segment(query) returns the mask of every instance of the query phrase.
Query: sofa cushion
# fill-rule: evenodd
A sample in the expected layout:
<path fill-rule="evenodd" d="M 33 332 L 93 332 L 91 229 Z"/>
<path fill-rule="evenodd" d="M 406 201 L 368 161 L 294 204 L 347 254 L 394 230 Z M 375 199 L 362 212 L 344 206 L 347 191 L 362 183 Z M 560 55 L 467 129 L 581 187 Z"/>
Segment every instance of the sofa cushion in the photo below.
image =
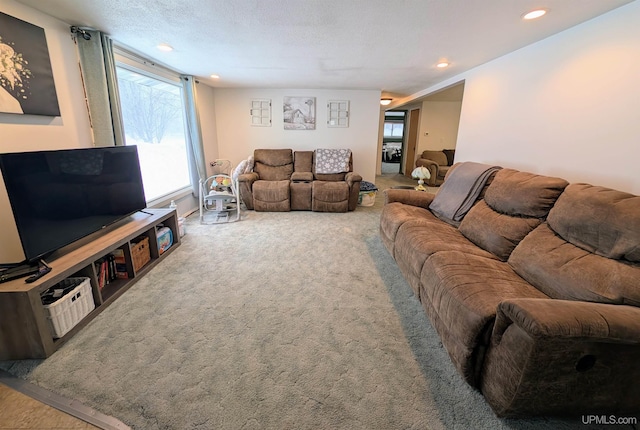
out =
<path fill-rule="evenodd" d="M 313 163 L 314 151 L 294 151 L 294 172 L 312 172 L 313 167 Z"/>
<path fill-rule="evenodd" d="M 260 179 L 270 181 L 278 181 L 291 179 L 290 178 L 293 171 L 293 164 L 289 164 L 280 166 L 272 166 L 256 161 L 254 167 L 254 171 L 258 173 Z"/>
<path fill-rule="evenodd" d="M 292 181 L 303 182 L 312 182 L 313 180 L 313 173 L 311 172 L 300 172 L 294 171 L 291 176 L 290 180 Z"/>
<path fill-rule="evenodd" d="M 442 251 L 459 251 L 473 255 L 481 256 L 488 259 L 496 259 L 492 254 L 478 247 L 462 235 L 458 229 L 437 219 L 432 220 L 423 219 L 409 221 L 403 224 L 398 231 L 395 242 L 395 258 L 399 266 L 403 264 L 415 276 L 420 276 L 424 263 L 432 254 Z"/>
<path fill-rule="evenodd" d="M 603 187 L 584 184 L 571 184 L 564 192 L 549 215 L 548 221 L 551 228 L 565 240 L 590 252 L 610 258 L 617 259 L 622 259 L 633 262 L 640 262 L 640 196 L 637 196 Z"/>
<path fill-rule="evenodd" d="M 480 247 L 493 253 L 503 261 L 507 260 L 512 251 L 525 236 L 541 223 L 567 184 L 565 180 L 558 178 L 542 176 L 510 169 L 502 169 L 496 173 L 491 183 L 486 189 L 483 201 L 478 202 L 469 212 L 460 225 L 460 230 L 467 238 Z"/>
<path fill-rule="evenodd" d="M 345 181 L 340 182 L 320 181 L 317 180 L 312 183 L 312 211 L 323 212 L 348 212 L 349 191 L 349 186 Z"/>
<path fill-rule="evenodd" d="M 459 230 L 465 237 L 478 246 L 490 252 L 503 261 L 506 261 L 513 250 L 522 239 L 531 231 L 541 223 L 541 220 L 537 218 L 531 218 L 511 216 L 499 213 L 489 207 L 486 202 L 481 200 L 470 210 L 459 226 Z"/>
<path fill-rule="evenodd" d="M 422 219 L 437 220 L 437 218 L 426 208 L 398 202 L 384 204 L 380 218 L 380 236 L 385 246 L 391 255 L 394 256 L 395 250 L 395 241 L 398 230 L 405 222 Z M 393 190 L 396 191 L 406 191 L 404 190 Z"/>
<path fill-rule="evenodd" d="M 548 296 L 558 299 L 573 300 L 640 306 L 640 289 L 637 284 L 640 279 L 640 264 L 612 259 L 597 255 L 570 243 L 554 233 L 546 222 L 527 235 L 513 251 L 508 262 L 518 274 Z"/>
<path fill-rule="evenodd" d="M 517 298 L 549 298 L 541 292 L 535 289 L 513 271 L 508 264 L 492 259 L 457 251 L 442 251 L 432 255 L 426 260 L 421 273 L 422 284 L 420 294 L 423 303 L 428 303 L 433 310 L 427 312 L 439 333 L 441 340 L 459 371 L 471 385 L 478 385 L 477 372 L 482 361 L 484 346 L 488 345 L 498 306 L 503 300 Z"/>
<path fill-rule="evenodd" d="M 489 207 L 502 214 L 540 218 L 546 217 L 558 198 L 568 184 L 566 180 L 559 178 L 543 176 L 511 169 L 502 169 L 495 174 L 491 184 L 486 190 L 484 198 Z"/>
<path fill-rule="evenodd" d="M 291 149 L 256 149 L 254 152 L 254 172 L 258 173 L 261 180 L 274 181 L 289 180 L 293 171 L 293 155 Z"/>
<path fill-rule="evenodd" d="M 259 180 L 253 183 L 253 206 L 256 211 L 268 211 L 281 212 L 290 210 L 290 181 L 286 180 L 280 181 L 271 181 Z"/>

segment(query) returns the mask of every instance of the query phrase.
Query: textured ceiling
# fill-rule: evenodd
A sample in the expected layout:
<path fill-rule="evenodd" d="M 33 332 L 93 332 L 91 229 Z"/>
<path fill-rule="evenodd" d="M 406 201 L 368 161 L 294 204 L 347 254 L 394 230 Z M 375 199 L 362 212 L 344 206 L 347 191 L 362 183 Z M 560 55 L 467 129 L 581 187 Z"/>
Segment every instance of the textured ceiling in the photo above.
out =
<path fill-rule="evenodd" d="M 214 87 L 376 89 L 389 96 L 408 96 L 476 66 L 566 29 L 630 2 L 624 0 L 290 0 L 16 0 L 73 25 L 91 27 L 109 34 L 118 43 L 180 72 L 198 76 Z M 521 15 L 537 6 L 549 9 L 547 16 L 535 21 L 522 21 Z M 176 49 L 166 54 L 156 49 L 158 43 L 168 43 Z M 448 59 L 452 65 L 443 71 L 434 66 L 442 58 Z M 208 78 L 209 74 L 219 74 L 219 81 Z"/>

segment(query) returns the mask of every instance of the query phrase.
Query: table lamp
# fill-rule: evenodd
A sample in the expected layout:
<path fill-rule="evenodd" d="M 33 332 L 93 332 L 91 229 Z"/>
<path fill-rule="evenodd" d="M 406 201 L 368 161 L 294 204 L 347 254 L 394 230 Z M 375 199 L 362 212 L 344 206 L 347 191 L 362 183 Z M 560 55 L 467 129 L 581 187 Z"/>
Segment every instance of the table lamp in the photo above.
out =
<path fill-rule="evenodd" d="M 415 187 L 415 190 L 422 191 L 427 191 L 427 189 L 424 185 L 424 179 L 429 179 L 431 175 L 428 169 L 424 165 L 416 168 L 412 171 L 411 175 L 414 179 L 418 179 L 418 186 Z"/>

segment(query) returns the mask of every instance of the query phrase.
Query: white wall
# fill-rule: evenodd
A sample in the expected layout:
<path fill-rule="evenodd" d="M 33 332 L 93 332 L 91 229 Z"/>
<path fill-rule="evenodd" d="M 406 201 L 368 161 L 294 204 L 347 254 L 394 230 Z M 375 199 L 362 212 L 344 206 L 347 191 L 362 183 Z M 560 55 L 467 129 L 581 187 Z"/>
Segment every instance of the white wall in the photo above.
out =
<path fill-rule="evenodd" d="M 4 153 L 50 149 L 62 149 L 92 146 L 91 134 L 74 44 L 72 40 L 68 25 L 56 19 L 10 0 L 0 0 L 0 11 L 6 14 L 44 28 L 61 115 L 60 117 L 49 117 L 28 115 L 0 114 L 0 152 Z M 4 184 L 0 177 L 0 231 L 2 232 L 0 244 L 0 263 L 18 262 L 24 259 Z"/>
<path fill-rule="evenodd" d="M 231 160 L 234 166 L 251 155 L 256 148 L 290 148 L 294 150 L 311 150 L 319 148 L 349 148 L 353 151 L 354 170 L 362 176 L 364 180 L 374 182 L 375 178 L 378 141 L 379 108 L 380 91 L 344 90 L 328 90 L 310 89 L 306 90 L 262 89 L 215 89 L 215 119 L 217 130 L 219 158 Z M 303 96 L 316 97 L 316 130 L 283 130 L 283 96 Z M 348 128 L 328 128 L 326 124 L 327 117 L 326 106 L 328 100 L 350 100 L 350 122 Z M 249 112 L 251 99 L 272 99 L 272 127 L 259 127 L 251 126 Z M 207 153 L 213 153 L 212 149 L 206 148 Z"/>
<path fill-rule="evenodd" d="M 560 176 L 572 182 L 584 182 L 610 187 L 640 195 L 640 83 L 640 2 L 633 2 L 581 25 L 488 63 L 450 81 L 466 80 L 455 161 L 470 160 L 497 164 L 537 173 Z"/>
<path fill-rule="evenodd" d="M 461 102 L 429 101 L 423 101 L 421 108 L 420 125 L 416 155 L 420 154 L 425 150 L 455 149 L 456 145 L 458 133 L 458 128 L 460 120 Z"/>

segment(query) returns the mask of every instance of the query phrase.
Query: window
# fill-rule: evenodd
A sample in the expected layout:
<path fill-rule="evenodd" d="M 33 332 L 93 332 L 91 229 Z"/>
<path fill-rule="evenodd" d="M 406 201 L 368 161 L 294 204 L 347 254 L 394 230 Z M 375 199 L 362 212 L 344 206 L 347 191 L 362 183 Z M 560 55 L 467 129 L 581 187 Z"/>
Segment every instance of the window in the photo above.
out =
<path fill-rule="evenodd" d="M 118 61 L 116 69 L 120 96 L 125 138 L 125 144 L 137 146 L 139 155 L 145 193 L 147 202 L 164 197 L 191 186 L 190 181 L 184 118 L 185 109 L 182 94 L 182 86 L 177 75 L 172 79 L 133 66 L 127 62 Z"/>
<path fill-rule="evenodd" d="M 401 138 L 403 135 L 404 124 L 402 123 L 386 122 L 384 124 L 384 137 L 397 137 Z"/>
<path fill-rule="evenodd" d="M 383 134 L 383 142 L 400 142 L 403 140 L 405 120 L 405 111 L 386 111 L 385 114 Z"/>

